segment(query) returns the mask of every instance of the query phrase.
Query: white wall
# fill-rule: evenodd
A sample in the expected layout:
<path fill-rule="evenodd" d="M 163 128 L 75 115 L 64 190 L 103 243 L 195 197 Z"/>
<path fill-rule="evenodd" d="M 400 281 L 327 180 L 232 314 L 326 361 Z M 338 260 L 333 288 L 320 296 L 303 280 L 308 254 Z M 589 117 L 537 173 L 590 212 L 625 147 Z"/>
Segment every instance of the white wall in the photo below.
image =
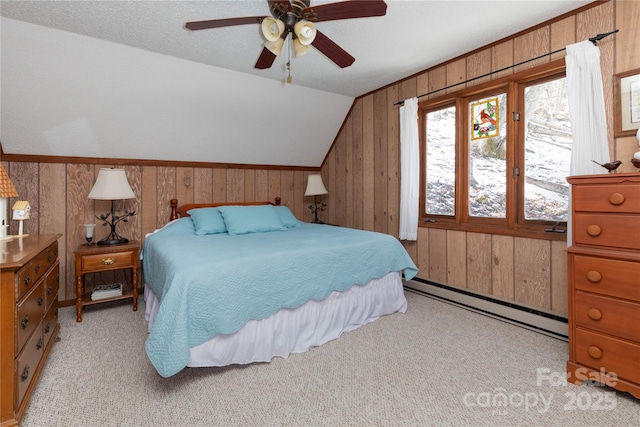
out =
<path fill-rule="evenodd" d="M 1 111 L 0 140 L 5 153 L 20 154 L 195 161 L 271 165 L 319 166 L 327 153 L 352 103 L 353 98 L 252 76 L 11 19 L 1 18 Z"/>

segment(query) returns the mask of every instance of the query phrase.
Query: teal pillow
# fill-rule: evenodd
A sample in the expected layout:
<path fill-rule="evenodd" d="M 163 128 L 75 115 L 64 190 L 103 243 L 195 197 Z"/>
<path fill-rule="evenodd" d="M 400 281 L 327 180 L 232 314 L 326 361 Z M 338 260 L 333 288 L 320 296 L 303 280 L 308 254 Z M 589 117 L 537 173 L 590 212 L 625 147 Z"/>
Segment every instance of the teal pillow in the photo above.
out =
<path fill-rule="evenodd" d="M 198 208 L 196 209 L 192 209 L 186 212 L 190 215 L 194 225 L 196 235 L 202 235 L 224 233 L 227 231 L 225 222 L 218 208 Z"/>
<path fill-rule="evenodd" d="M 287 206 L 274 206 L 275 211 L 278 215 L 281 222 L 285 227 L 290 228 L 300 227 L 301 225 L 297 219 Z"/>
<path fill-rule="evenodd" d="M 250 206 L 222 206 L 218 208 L 224 220 L 227 231 L 230 235 L 235 235 L 273 231 L 286 230 L 286 228 L 282 223 L 273 205 L 252 205 Z"/>

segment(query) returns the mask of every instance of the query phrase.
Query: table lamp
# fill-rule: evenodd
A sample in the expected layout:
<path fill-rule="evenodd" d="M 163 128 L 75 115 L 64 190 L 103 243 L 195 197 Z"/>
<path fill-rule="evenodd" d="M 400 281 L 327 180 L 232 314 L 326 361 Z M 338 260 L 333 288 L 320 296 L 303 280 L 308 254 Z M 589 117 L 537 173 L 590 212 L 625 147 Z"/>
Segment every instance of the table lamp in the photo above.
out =
<path fill-rule="evenodd" d="M 128 243 L 128 239 L 117 234 L 116 231 L 116 226 L 120 221 L 128 222 L 129 217 L 135 215 L 135 211 L 131 211 L 125 210 L 124 215 L 116 215 L 114 208 L 114 204 L 115 200 L 135 199 L 135 195 L 128 182 L 124 169 L 108 168 L 101 168 L 95 183 L 88 196 L 89 199 L 102 200 L 111 200 L 111 208 L 110 212 L 106 214 L 96 215 L 96 218 L 104 221 L 103 226 L 110 225 L 110 234 L 103 239 L 97 242 L 98 245 L 114 245 Z"/>
<path fill-rule="evenodd" d="M 9 226 L 8 221 L 8 203 L 7 199 L 10 197 L 18 197 L 18 194 L 15 188 L 2 164 L 0 164 L 0 218 L 1 222 L 0 235 L 0 241 L 7 240 L 12 240 L 14 236 L 7 236 L 7 231 Z"/>
<path fill-rule="evenodd" d="M 314 196 L 314 205 L 308 206 L 314 215 L 314 219 L 312 223 L 324 224 L 325 223 L 318 219 L 318 211 L 322 211 L 326 206 L 325 202 L 318 206 L 317 200 L 317 196 L 320 195 L 328 194 L 328 192 L 322 181 L 322 176 L 318 174 L 309 175 L 307 186 L 304 196 Z"/>

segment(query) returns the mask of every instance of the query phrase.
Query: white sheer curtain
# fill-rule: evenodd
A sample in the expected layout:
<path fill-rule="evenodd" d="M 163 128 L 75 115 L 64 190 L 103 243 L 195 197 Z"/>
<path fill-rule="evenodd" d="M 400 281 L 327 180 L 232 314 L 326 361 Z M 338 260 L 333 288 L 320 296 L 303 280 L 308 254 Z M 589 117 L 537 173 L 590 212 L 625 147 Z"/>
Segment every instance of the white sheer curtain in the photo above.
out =
<path fill-rule="evenodd" d="M 600 174 L 606 172 L 602 167 L 592 162 L 605 163 L 610 161 L 607 134 L 607 130 L 602 78 L 600 66 L 600 49 L 588 40 L 567 46 L 566 67 L 567 93 L 573 138 L 573 144 L 570 171 L 571 175 L 581 175 Z M 571 246 L 571 216 L 568 220 L 568 245 Z"/>
<path fill-rule="evenodd" d="M 400 109 L 401 166 L 400 216 L 399 227 L 399 238 L 402 240 L 417 240 L 417 236 L 419 209 L 419 182 L 420 172 L 417 111 L 418 111 L 418 103 L 416 97 L 404 101 L 404 105 Z"/>

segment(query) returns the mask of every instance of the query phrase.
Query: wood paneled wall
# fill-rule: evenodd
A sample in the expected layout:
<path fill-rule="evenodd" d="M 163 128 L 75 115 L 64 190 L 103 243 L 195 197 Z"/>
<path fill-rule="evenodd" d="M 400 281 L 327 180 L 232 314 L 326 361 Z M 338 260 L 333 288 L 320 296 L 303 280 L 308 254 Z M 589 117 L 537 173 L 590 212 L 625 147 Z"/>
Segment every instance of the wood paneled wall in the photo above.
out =
<path fill-rule="evenodd" d="M 399 225 L 399 107 L 393 105 L 399 101 L 447 87 L 527 60 L 562 48 L 568 45 L 617 28 L 620 32 L 599 42 L 612 158 L 629 159 L 638 148 L 634 137 L 613 139 L 613 77 L 615 73 L 640 67 L 640 30 L 637 25 L 640 20 L 640 2 L 612 1 L 594 5 L 550 23 L 546 23 L 435 67 L 357 99 L 323 166 L 322 173 L 328 188 L 326 220 L 337 224 L 398 235 Z M 420 270 L 418 277 L 490 295 L 563 315 L 567 314 L 567 280 L 565 242 L 420 227 L 417 242 L 403 242 Z M 561 52 L 446 90 L 451 92 L 564 57 L 565 53 Z M 627 161 L 620 171 L 634 172 Z"/>
<path fill-rule="evenodd" d="M 599 42 L 612 158 L 629 159 L 638 147 L 634 137 L 613 139 L 613 74 L 640 67 L 640 27 L 640 2 L 612 1 L 601 3 L 510 37 L 356 99 L 322 167 L 322 176 L 330 193 L 321 200 L 328 202 L 327 209 L 319 215 L 324 221 L 340 225 L 398 235 L 400 177 L 399 112 L 396 102 L 436 90 L 503 68 L 616 28 L 620 33 Z M 448 284 L 565 315 L 567 311 L 566 243 L 562 242 L 421 227 L 416 242 L 403 242 L 420 269 L 418 277 Z M 299 219 L 310 221 L 309 202 L 303 196 L 309 170 L 202 167 L 150 166 L 132 161 L 126 163 L 127 176 L 138 199 L 119 203 L 117 207 L 136 210 L 137 214 L 130 222 L 119 225 L 118 230 L 131 239 L 143 240 L 145 234 L 165 224 L 169 215 L 169 200 L 176 197 L 181 203 L 214 201 L 273 200 L 279 195 Z M 61 300 L 74 299 L 73 249 L 83 241 L 83 222 L 98 222 L 93 215 L 109 211 L 109 202 L 89 201 L 87 197 L 100 165 L 62 162 L 2 161 L 23 200 L 29 200 L 33 210 L 31 219 L 25 222 L 25 233 L 63 233 L 60 251 L 62 277 L 66 278 L 61 287 Z M 476 80 L 476 84 L 565 56 L 561 53 Z M 97 226 L 97 238 L 106 235 L 106 229 Z M 633 172 L 630 165 L 623 165 L 619 171 Z M 13 223 L 10 232 L 15 234 L 17 225 Z M 447 91 L 452 92 L 464 86 L 460 85 Z"/>
<path fill-rule="evenodd" d="M 133 210 L 137 213 L 127 222 L 121 222 L 117 227 L 118 232 L 131 240 L 144 241 L 144 236 L 167 223 L 170 215 L 170 200 L 175 197 L 181 203 L 255 201 L 273 201 L 280 196 L 283 205 L 287 205 L 299 219 L 309 221 L 313 218 L 308 208 L 309 200 L 304 198 L 307 176 L 315 172 L 301 169 L 277 169 L 137 166 L 124 166 L 129 182 L 137 199 L 116 202 L 115 208 Z M 10 162 L 2 161 L 20 196 L 19 200 L 28 200 L 32 208 L 31 219 L 24 222 L 24 233 L 63 233 L 60 244 L 61 276 L 66 279 L 61 281 L 60 300 L 69 302 L 75 298 L 74 253 L 76 247 L 84 242 L 84 223 L 96 223 L 96 239 L 100 239 L 108 234 L 109 228 L 101 227 L 94 215 L 109 212 L 110 201 L 95 201 L 87 199 L 100 167 L 114 167 L 109 164 L 103 165 L 68 163 Z M 89 286 L 93 280 L 114 280 L 111 273 L 102 273 L 100 278 L 88 275 L 87 280 Z M 10 234 L 17 234 L 17 221 L 11 221 Z M 10 205 L 18 199 L 11 198 Z"/>

